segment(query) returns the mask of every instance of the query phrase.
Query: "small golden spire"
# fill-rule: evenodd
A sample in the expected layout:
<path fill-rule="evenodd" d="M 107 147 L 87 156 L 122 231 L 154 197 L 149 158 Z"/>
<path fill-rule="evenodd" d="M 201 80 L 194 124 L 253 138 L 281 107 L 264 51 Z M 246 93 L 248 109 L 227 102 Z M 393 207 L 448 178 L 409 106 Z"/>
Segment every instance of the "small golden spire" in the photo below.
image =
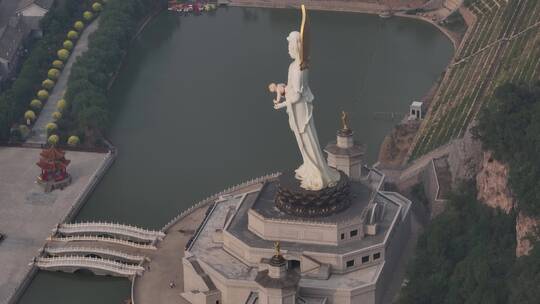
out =
<path fill-rule="evenodd" d="M 343 110 L 341 114 L 342 130 L 346 130 L 346 131 L 350 130 L 349 127 L 349 120 L 348 113 L 344 111 Z"/>
<path fill-rule="evenodd" d="M 274 242 L 274 248 L 275 252 L 274 256 L 279 257 L 281 257 L 280 248 L 280 242 L 278 241 L 276 242 Z"/>

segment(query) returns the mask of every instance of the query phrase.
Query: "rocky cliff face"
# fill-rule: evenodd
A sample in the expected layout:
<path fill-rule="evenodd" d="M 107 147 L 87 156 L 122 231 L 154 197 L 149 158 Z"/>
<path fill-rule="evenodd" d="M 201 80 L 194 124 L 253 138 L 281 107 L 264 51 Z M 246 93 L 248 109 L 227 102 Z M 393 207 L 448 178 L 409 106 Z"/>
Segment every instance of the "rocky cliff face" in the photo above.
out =
<path fill-rule="evenodd" d="M 480 168 L 476 178 L 478 194 L 477 195 L 478 200 L 493 208 L 500 208 L 507 214 L 516 207 L 516 202 L 511 193 L 508 183 L 508 166 L 494 159 L 491 152 L 484 152 Z M 516 237 L 517 241 L 516 252 L 516 256 L 528 255 L 532 248 L 531 239 L 539 237 L 538 233 L 540 228 L 540 219 L 536 219 L 528 216 L 520 212 L 517 217 L 516 222 Z"/>
<path fill-rule="evenodd" d="M 516 252 L 516 256 L 518 257 L 529 254 L 532 248 L 531 239 L 538 239 L 539 235 L 540 225 L 540 219 L 536 219 L 528 216 L 520 212 L 518 215 L 516 223 L 516 235 L 517 241 Z"/>
<path fill-rule="evenodd" d="M 477 187 L 477 198 L 485 204 L 493 208 L 499 208 L 508 214 L 515 206 L 515 202 L 507 183 L 508 171 L 508 166 L 494 159 L 491 152 L 484 152 L 479 172 L 476 177 Z"/>

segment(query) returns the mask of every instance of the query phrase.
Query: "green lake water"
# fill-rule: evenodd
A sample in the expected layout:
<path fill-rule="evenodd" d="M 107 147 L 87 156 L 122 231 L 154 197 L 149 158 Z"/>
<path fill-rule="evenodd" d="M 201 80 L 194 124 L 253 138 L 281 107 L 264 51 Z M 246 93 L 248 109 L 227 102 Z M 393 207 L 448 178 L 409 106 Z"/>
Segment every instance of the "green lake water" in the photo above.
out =
<path fill-rule="evenodd" d="M 296 168 L 301 159 L 284 111 L 274 111 L 267 85 L 271 82 L 286 82 L 289 59 L 285 39 L 289 32 L 298 28 L 299 12 L 295 10 L 225 8 L 211 14 L 188 16 L 165 12 L 150 22 L 132 46 L 124 65 L 110 93 L 113 112 L 108 136 L 119 151 L 119 156 L 78 216 L 76 220 L 109 220 L 158 229 L 180 212 L 203 198 L 237 183 L 272 172 Z M 383 19 L 370 15 L 335 12 L 311 12 L 312 32 L 310 86 L 315 96 L 314 105 L 315 120 L 321 144 L 334 140 L 341 110 L 348 111 L 356 139 L 367 145 L 366 163 L 376 162 L 380 142 L 396 122 L 379 113 L 407 113 L 410 102 L 423 96 L 435 82 L 450 60 L 453 51 L 451 43 L 445 36 L 432 26 L 417 20 L 398 18 Z M 117 304 L 129 297 L 129 280 L 97 277 L 86 274 L 68 274 L 39 272 L 19 303 L 106 303 Z"/>

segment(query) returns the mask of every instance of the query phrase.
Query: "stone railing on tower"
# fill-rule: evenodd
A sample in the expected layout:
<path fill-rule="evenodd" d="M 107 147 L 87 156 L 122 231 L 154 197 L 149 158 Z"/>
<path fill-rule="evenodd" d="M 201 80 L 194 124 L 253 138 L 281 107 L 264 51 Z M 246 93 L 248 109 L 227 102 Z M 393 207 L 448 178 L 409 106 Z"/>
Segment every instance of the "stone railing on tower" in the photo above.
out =
<path fill-rule="evenodd" d="M 161 230 L 163 232 L 167 231 L 169 228 L 175 224 L 181 219 L 187 216 L 192 213 L 196 210 L 202 207 L 207 206 L 218 199 L 222 196 L 241 189 L 258 183 L 262 183 L 268 180 L 273 179 L 277 177 L 282 173 L 279 172 L 274 173 L 262 176 L 245 182 L 231 187 L 227 189 L 206 198 L 193 205 L 189 208 L 183 211 L 166 224 Z"/>

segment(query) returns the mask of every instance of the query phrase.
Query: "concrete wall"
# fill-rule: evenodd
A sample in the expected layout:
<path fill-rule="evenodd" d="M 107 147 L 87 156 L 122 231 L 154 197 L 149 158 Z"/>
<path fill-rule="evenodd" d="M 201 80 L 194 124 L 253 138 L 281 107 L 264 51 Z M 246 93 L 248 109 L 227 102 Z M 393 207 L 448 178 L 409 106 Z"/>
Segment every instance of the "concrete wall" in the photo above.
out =
<path fill-rule="evenodd" d="M 338 245 L 338 237 L 337 224 L 309 223 L 303 222 L 281 221 L 266 219 L 253 210 L 248 210 L 248 229 L 260 237 L 267 240 L 275 240 L 305 243 L 332 245 Z"/>
<path fill-rule="evenodd" d="M 304 296 L 323 297 L 327 297 L 327 304 L 375 304 L 375 284 L 361 287 L 353 290 L 342 288 L 334 289 L 330 288 L 326 289 L 303 286 L 301 280 L 298 293 Z"/>
<path fill-rule="evenodd" d="M 206 285 L 203 280 L 196 272 L 189 261 L 185 258 L 183 258 L 182 261 L 184 276 L 184 291 L 187 292 L 195 290 L 203 292 L 204 291 L 209 291 Z"/>
<path fill-rule="evenodd" d="M 408 212 L 405 218 L 400 222 L 396 222 L 395 229 L 388 240 L 388 245 L 385 251 L 386 254 L 384 259 L 385 263 L 381 274 L 377 282 L 376 295 L 375 304 L 386 304 L 382 302 L 383 295 L 386 291 L 394 273 L 394 271 L 400 260 L 402 252 L 410 238 L 411 232 L 411 212 Z"/>
<path fill-rule="evenodd" d="M 330 245 L 337 246 L 349 243 L 364 238 L 365 235 L 362 215 L 347 222 L 327 223 L 323 223 L 304 221 L 283 221 L 271 219 L 266 219 L 257 212 L 252 209 L 248 211 L 248 229 L 261 238 L 267 240 L 276 240 L 303 243 L 307 244 Z M 353 230 L 357 231 L 356 236 L 350 236 Z M 343 233 L 344 239 L 340 238 Z"/>
<path fill-rule="evenodd" d="M 203 263 L 200 262 L 201 266 L 210 277 L 215 285 L 221 292 L 221 304 L 235 304 L 244 303 L 252 291 L 258 291 L 258 286 L 254 281 L 236 280 L 227 279 L 222 275 L 214 270 L 210 267 Z"/>
<path fill-rule="evenodd" d="M 322 264 L 330 264 L 332 268 L 332 273 L 345 273 L 369 266 L 373 266 L 373 253 L 381 253 L 381 259 L 375 262 L 379 263 L 383 260 L 385 255 L 382 243 L 380 246 L 367 248 L 363 250 L 357 250 L 345 255 L 309 251 L 295 252 L 289 252 L 286 250 L 282 250 L 282 252 L 286 258 L 295 257 L 299 257 L 304 254 L 314 259 Z M 222 236 L 224 236 L 223 241 L 224 249 L 232 255 L 253 267 L 257 267 L 262 259 L 273 255 L 273 249 L 271 248 L 266 249 L 256 248 L 252 248 L 235 237 L 225 230 Z M 370 263 L 361 264 L 361 258 L 366 255 L 370 256 Z M 346 268 L 346 262 L 351 259 L 355 259 L 355 263 L 354 267 Z"/>

